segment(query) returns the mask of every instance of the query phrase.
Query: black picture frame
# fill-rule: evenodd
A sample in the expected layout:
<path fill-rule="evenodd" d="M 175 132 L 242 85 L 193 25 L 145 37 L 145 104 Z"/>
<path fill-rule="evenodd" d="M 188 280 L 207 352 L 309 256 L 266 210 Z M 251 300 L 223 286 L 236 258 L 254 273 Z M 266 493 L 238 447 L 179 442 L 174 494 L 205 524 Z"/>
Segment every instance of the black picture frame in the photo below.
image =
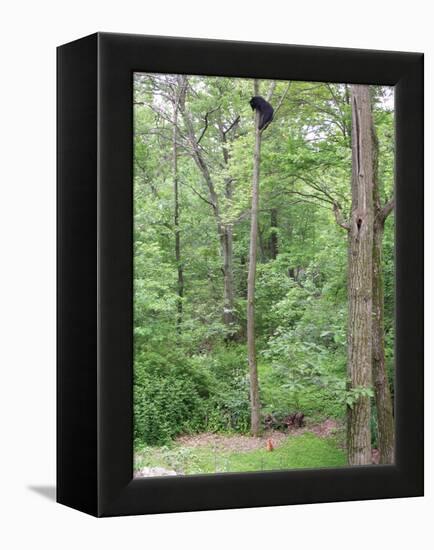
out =
<path fill-rule="evenodd" d="M 57 389 L 57 501 L 98 517 L 123 515 L 418 496 L 423 495 L 423 54 L 409 53 L 98 33 L 58 47 L 58 146 L 58 344 Z M 132 183 L 133 179 L 133 75 L 134 71 L 232 76 L 274 79 L 395 85 L 396 138 L 396 465 L 246 473 L 235 473 L 139 479 L 133 477 L 132 397 L 133 347 Z"/>

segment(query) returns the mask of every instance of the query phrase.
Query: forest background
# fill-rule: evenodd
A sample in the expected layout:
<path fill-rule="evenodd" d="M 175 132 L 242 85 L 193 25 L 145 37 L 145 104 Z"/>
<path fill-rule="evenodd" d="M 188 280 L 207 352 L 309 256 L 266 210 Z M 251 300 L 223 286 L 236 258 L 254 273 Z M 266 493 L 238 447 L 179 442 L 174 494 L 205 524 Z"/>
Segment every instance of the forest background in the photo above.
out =
<path fill-rule="evenodd" d="M 266 81 L 213 77 L 135 74 L 135 227 L 135 410 L 136 472 L 157 465 L 182 473 L 332 466 L 393 460 L 394 227 L 393 218 L 393 168 L 394 154 L 393 89 L 379 86 L 352 87 L 344 84 Z M 361 154 L 355 150 L 354 117 L 360 111 L 367 145 L 361 149 L 372 175 L 369 231 L 363 240 L 370 250 L 368 259 L 359 253 L 364 278 L 371 271 L 367 284 L 373 323 L 357 326 L 350 312 L 357 310 L 358 266 L 347 259 L 354 256 L 351 222 L 356 210 L 355 195 L 363 187 L 354 175 L 354 166 Z M 248 101 L 253 95 L 264 95 L 275 108 L 274 121 L 260 133 Z M 348 342 L 360 335 L 363 350 L 369 349 L 369 376 L 350 371 L 352 363 L 363 369 L 366 357 L 351 357 Z M 234 436 L 251 432 L 258 440 L 257 446 L 234 443 Z M 351 451 L 355 437 L 364 449 L 360 456 Z M 363 430 L 351 434 L 351 426 L 364 417 Z M 253 274 L 254 310 L 248 313 Z M 296 413 L 305 417 L 298 423 L 289 419 Z M 257 184 L 258 208 L 252 205 Z M 270 454 L 263 438 L 277 451 Z M 251 242 L 256 242 L 253 267 Z M 353 105 L 358 93 L 362 107 Z M 231 437 L 208 437 L 214 433 Z"/>

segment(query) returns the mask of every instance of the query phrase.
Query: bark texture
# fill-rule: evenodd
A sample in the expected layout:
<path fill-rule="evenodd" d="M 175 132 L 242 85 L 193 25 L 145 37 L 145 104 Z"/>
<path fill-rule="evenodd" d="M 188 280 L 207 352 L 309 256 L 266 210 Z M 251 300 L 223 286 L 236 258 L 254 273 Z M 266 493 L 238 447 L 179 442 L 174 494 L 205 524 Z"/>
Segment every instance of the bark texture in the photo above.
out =
<path fill-rule="evenodd" d="M 255 436 L 259 435 L 261 426 L 260 419 L 260 410 L 259 387 L 256 354 L 255 331 L 255 290 L 256 270 L 257 254 L 258 220 L 259 188 L 260 166 L 261 134 L 259 127 L 260 115 L 258 111 L 255 111 L 255 140 L 251 208 L 251 221 L 247 295 L 247 336 L 248 358 L 250 382 L 251 424 L 251 433 Z M 255 80 L 255 92 L 257 91 L 258 85 Z"/>
<path fill-rule="evenodd" d="M 378 428 L 378 447 L 380 455 L 380 464 L 394 464 L 394 422 L 392 400 L 385 362 L 384 339 L 384 292 L 382 266 L 382 244 L 384 228 L 384 221 L 381 217 L 374 222 L 373 265 L 373 333 L 372 366 Z"/>
<path fill-rule="evenodd" d="M 384 292 L 382 252 L 383 248 L 384 225 L 387 217 L 393 209 L 394 203 L 393 199 L 383 207 L 381 203 L 378 175 L 378 144 L 374 127 L 372 127 L 374 150 L 374 184 L 373 191 L 374 213 L 373 256 L 373 305 L 372 330 L 373 334 L 372 347 L 372 369 L 377 415 L 378 437 L 378 448 L 380 455 L 380 464 L 390 464 L 394 463 L 395 432 L 394 423 L 393 407 L 385 360 L 384 327 Z"/>
<path fill-rule="evenodd" d="M 370 388 L 372 383 L 372 263 L 373 237 L 373 200 L 374 154 L 372 127 L 372 117 L 369 90 L 367 85 L 351 85 L 352 105 L 352 207 L 349 231 L 348 294 L 349 307 L 348 330 L 348 381 L 349 389 Z M 348 461 L 350 465 L 371 464 L 371 434 L 370 421 L 371 417 L 370 398 L 366 396 L 359 396 L 352 406 L 347 408 L 347 443 Z"/>

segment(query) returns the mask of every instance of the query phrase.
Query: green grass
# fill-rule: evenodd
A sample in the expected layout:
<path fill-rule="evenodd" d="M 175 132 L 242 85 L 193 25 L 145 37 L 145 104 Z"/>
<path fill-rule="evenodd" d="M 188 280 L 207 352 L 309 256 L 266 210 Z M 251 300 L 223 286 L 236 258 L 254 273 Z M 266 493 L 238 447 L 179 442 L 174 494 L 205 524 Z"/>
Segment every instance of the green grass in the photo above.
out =
<path fill-rule="evenodd" d="M 215 473 L 224 472 L 242 472 L 287 469 L 338 467 L 346 465 L 346 458 L 335 437 L 322 438 L 310 433 L 306 433 L 299 436 L 289 438 L 280 446 L 269 452 L 265 449 L 242 452 L 216 451 L 210 446 L 194 448 L 185 447 L 175 444 L 171 447 L 146 447 L 136 451 L 135 458 L 135 470 L 146 466 L 153 467 L 157 466 L 187 474 Z"/>

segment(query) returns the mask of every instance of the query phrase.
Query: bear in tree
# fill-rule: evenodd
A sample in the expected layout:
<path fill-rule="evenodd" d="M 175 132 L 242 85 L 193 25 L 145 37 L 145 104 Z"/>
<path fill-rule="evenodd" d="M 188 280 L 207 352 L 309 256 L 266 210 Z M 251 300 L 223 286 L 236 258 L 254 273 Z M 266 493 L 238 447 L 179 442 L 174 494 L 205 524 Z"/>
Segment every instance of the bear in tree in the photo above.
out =
<path fill-rule="evenodd" d="M 255 96 L 251 98 L 250 103 L 252 110 L 256 110 L 260 113 L 259 126 L 258 125 L 259 130 L 265 129 L 273 119 L 274 110 L 270 103 L 266 101 L 263 97 L 259 96 Z"/>

